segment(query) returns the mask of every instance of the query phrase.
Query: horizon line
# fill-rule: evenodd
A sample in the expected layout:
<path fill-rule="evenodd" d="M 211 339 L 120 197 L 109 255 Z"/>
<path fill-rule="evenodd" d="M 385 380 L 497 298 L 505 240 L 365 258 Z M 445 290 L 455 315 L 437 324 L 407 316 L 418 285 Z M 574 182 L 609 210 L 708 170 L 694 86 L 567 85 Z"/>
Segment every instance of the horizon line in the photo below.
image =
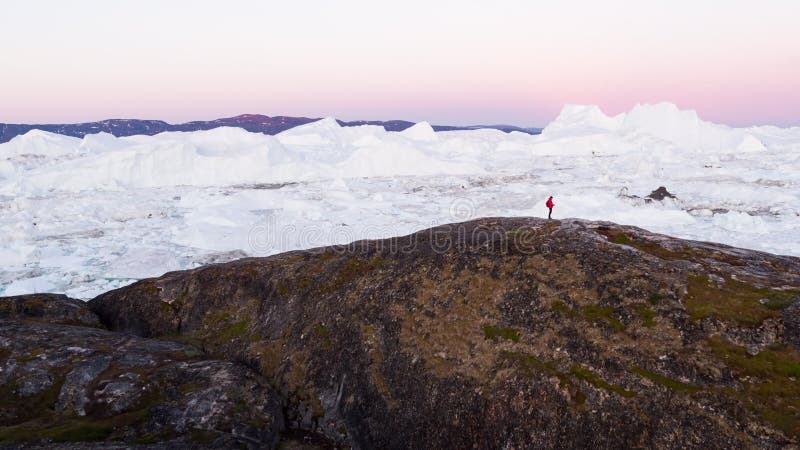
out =
<path fill-rule="evenodd" d="M 464 124 L 447 124 L 437 123 L 427 120 L 421 120 L 417 121 L 404 119 L 344 119 L 334 116 L 276 115 L 271 115 L 259 113 L 243 113 L 231 116 L 218 117 L 211 119 L 196 119 L 184 121 L 171 121 L 162 119 L 148 118 L 124 117 L 112 117 L 96 120 L 69 122 L 71 121 L 39 122 L 0 122 L 0 125 L 33 126 L 76 125 L 81 125 L 114 121 L 138 121 L 161 122 L 170 125 L 182 125 L 248 117 L 263 117 L 271 119 L 279 118 L 306 119 L 313 121 L 317 121 L 329 118 L 345 123 L 363 122 L 367 123 L 372 122 L 379 122 L 383 123 L 392 122 L 403 122 L 415 124 L 424 122 L 437 127 L 473 127 L 506 126 L 529 130 L 534 129 L 543 129 L 545 126 L 527 126 L 510 123 L 496 122 L 491 122 Z"/>
<path fill-rule="evenodd" d="M 254 117 L 304 119 L 315 121 L 327 118 L 331 118 L 343 123 L 364 122 L 379 122 L 383 123 L 392 122 L 404 122 L 414 124 L 424 122 L 437 127 L 487 127 L 506 126 L 529 130 L 542 130 L 549 124 L 556 120 L 567 106 L 577 106 L 596 107 L 604 115 L 612 118 L 622 114 L 627 114 L 635 108 L 641 106 L 655 106 L 665 104 L 673 106 L 680 112 L 694 112 L 701 121 L 736 128 L 746 128 L 768 126 L 772 126 L 780 128 L 791 128 L 800 127 L 800 121 L 791 123 L 765 122 L 750 122 L 745 124 L 706 118 L 695 108 L 683 108 L 671 101 L 664 100 L 651 102 L 636 102 L 627 109 L 615 114 L 604 111 L 602 105 L 591 103 L 569 102 L 564 103 L 558 113 L 545 123 L 527 126 L 516 123 L 500 121 L 499 122 L 487 121 L 467 124 L 463 123 L 438 123 L 431 120 L 413 120 L 393 118 L 389 119 L 348 119 L 332 115 L 287 115 L 283 114 L 273 115 L 262 113 L 244 113 L 232 115 L 225 114 L 209 119 L 171 120 L 156 118 L 116 117 L 107 117 L 102 119 L 77 121 L 62 121 L 10 122 L 0 121 L 0 125 L 34 126 L 75 125 L 89 124 L 116 121 L 143 121 L 160 122 L 174 126 L 202 122 L 212 122 L 221 120 L 241 118 L 250 116 Z"/>

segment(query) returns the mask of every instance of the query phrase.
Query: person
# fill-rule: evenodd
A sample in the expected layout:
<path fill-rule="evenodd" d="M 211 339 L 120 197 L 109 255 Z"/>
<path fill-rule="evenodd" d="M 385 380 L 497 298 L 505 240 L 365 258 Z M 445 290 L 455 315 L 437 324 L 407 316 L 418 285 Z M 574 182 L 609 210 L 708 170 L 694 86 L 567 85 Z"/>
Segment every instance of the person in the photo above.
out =
<path fill-rule="evenodd" d="M 554 205 L 553 198 L 554 197 L 550 196 L 547 201 L 546 204 L 547 208 L 549 209 L 548 218 L 549 219 L 551 219 L 552 212 Z"/>

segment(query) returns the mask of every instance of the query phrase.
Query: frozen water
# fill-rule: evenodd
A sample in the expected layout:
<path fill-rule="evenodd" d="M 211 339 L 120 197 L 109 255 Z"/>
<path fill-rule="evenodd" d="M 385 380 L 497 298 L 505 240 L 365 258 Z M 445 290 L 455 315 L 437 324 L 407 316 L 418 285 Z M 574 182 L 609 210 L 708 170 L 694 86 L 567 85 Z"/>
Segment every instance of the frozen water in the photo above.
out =
<path fill-rule="evenodd" d="M 630 224 L 685 238 L 713 241 L 800 257 L 800 189 L 800 128 L 755 127 L 735 128 L 704 122 L 692 111 L 681 111 L 672 104 L 640 105 L 629 112 L 611 118 L 594 106 L 568 105 L 540 136 L 485 130 L 436 132 L 425 122 L 396 134 L 375 126 L 341 127 L 331 118 L 269 136 L 228 127 L 207 131 L 116 138 L 108 134 L 88 135 L 82 140 L 34 130 L 0 146 L 0 295 L 36 292 L 60 292 L 85 299 L 145 277 L 251 255 L 268 255 L 288 250 L 407 234 L 433 225 L 484 216 L 546 216 L 544 202 L 549 195 L 555 195 L 554 218 L 577 217 Z M 625 187 L 628 194 L 643 197 L 662 184 L 679 198 L 675 201 L 645 203 L 617 195 Z"/>

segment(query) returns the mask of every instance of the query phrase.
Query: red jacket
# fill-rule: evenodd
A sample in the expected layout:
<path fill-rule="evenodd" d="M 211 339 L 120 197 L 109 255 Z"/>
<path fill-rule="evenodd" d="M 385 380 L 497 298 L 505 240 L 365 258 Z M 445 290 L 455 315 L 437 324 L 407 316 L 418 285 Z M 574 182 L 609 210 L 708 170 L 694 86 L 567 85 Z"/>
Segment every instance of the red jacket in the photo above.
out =
<path fill-rule="evenodd" d="M 552 198 L 549 198 L 546 203 L 547 208 L 553 208 L 554 204 L 552 200 Z"/>

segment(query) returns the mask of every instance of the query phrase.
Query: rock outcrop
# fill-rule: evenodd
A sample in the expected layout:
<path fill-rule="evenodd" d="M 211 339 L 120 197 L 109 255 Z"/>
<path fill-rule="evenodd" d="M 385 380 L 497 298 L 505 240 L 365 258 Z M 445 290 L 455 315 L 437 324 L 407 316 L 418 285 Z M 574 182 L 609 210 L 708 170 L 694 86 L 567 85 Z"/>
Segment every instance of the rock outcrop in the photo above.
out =
<path fill-rule="evenodd" d="M 206 359 L 196 348 L 167 340 L 146 339 L 105 330 L 84 302 L 53 295 L 33 295 L 0 299 L 0 447 L 26 443 L 72 446 L 80 442 L 115 441 L 147 447 L 158 442 L 164 449 L 198 446 L 224 448 L 241 444 L 262 447 L 274 446 L 284 428 L 281 399 L 263 379 L 245 367 L 226 361 Z"/>
<path fill-rule="evenodd" d="M 51 294 L 32 294 L 23 296 L 5 297 L 0 304 L 0 320 L 4 321 L 11 320 L 21 320 L 29 322 L 35 321 L 56 324 L 86 326 L 103 328 L 98 318 L 92 311 L 88 309 L 85 302 L 67 297 L 63 295 Z"/>
<path fill-rule="evenodd" d="M 247 259 L 168 274 L 103 294 L 88 304 L 109 329 L 152 338 L 141 342 L 179 341 L 199 349 L 209 358 L 242 364 L 269 381 L 280 399 L 285 429 L 306 431 L 348 448 L 796 448 L 800 434 L 799 260 L 715 244 L 681 240 L 615 224 L 575 220 L 553 221 L 524 218 L 497 218 L 439 227 L 406 237 Z M 81 398 L 74 396 L 65 404 L 74 409 Z"/>
<path fill-rule="evenodd" d="M 630 195 L 627 187 L 623 187 L 616 196 L 630 204 L 637 206 L 643 206 L 641 205 L 651 204 L 655 201 L 659 202 L 672 201 L 678 201 L 677 197 L 671 193 L 664 187 L 660 186 L 645 197 L 641 197 L 637 195 Z"/>
<path fill-rule="evenodd" d="M 674 199 L 677 197 L 670 193 L 664 186 L 660 186 L 660 187 L 650 193 L 646 198 L 658 201 L 662 201 L 667 198 Z"/>

